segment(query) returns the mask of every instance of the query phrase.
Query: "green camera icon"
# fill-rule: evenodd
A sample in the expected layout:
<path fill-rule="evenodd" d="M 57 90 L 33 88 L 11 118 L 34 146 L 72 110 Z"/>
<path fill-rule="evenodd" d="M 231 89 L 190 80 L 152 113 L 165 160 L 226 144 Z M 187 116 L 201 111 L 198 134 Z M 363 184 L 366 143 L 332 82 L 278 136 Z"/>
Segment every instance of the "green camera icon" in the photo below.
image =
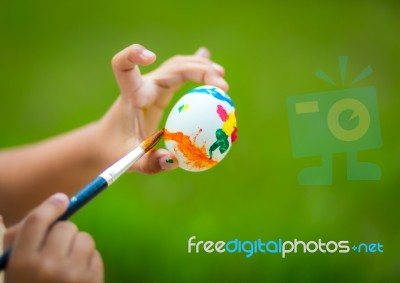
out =
<path fill-rule="evenodd" d="M 352 180 L 379 180 L 381 176 L 381 171 L 379 166 L 373 163 L 357 161 L 357 151 L 379 148 L 382 144 L 376 89 L 372 86 L 360 87 L 287 97 L 287 107 L 293 156 L 300 157 L 322 156 L 322 166 L 304 168 L 299 174 L 299 183 L 303 185 L 332 185 L 332 155 L 336 153 L 347 153 L 347 179 Z"/>

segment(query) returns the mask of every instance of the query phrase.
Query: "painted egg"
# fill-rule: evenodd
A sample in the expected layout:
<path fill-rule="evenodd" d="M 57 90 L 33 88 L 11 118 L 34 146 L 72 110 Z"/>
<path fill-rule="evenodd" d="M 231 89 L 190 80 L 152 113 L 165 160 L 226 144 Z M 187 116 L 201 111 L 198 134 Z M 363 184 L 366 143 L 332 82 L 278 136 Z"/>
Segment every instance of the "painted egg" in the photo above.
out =
<path fill-rule="evenodd" d="M 183 96 L 173 107 L 167 119 L 164 134 L 166 148 L 176 156 L 179 162 L 179 166 L 183 169 L 190 171 L 204 171 L 216 165 L 226 156 L 237 137 L 237 127 L 235 109 L 231 98 L 222 90 L 213 86 L 202 86 L 194 89 Z"/>

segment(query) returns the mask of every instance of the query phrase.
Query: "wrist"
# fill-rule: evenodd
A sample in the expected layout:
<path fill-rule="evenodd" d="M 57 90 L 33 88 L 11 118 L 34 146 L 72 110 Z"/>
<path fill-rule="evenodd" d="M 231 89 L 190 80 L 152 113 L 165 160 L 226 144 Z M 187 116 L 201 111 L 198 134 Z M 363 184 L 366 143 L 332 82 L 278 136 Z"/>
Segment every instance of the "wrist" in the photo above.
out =
<path fill-rule="evenodd" d="M 96 121 L 86 125 L 78 131 L 79 135 L 78 139 L 80 140 L 78 147 L 79 147 L 79 152 L 76 152 L 77 155 L 82 157 L 81 161 L 83 161 L 84 166 L 87 166 L 87 168 L 99 169 L 106 166 L 107 161 L 103 153 L 104 149 L 104 138 L 102 137 L 100 121 Z"/>
<path fill-rule="evenodd" d="M 122 102 L 120 96 L 106 114 L 99 120 L 93 123 L 93 135 L 91 148 L 93 160 L 107 167 L 115 162 L 130 151 L 135 143 L 132 139 L 133 138 L 130 132 L 129 125 L 132 123 L 128 123 L 131 119 L 126 117 L 127 109 L 126 110 L 127 105 Z"/>

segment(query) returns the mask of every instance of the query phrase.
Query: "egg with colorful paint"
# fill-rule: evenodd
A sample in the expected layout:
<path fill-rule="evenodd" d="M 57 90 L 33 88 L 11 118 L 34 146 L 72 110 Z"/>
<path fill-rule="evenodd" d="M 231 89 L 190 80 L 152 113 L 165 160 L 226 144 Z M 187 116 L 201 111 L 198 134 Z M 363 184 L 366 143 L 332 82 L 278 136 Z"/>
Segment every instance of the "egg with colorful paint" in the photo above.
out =
<path fill-rule="evenodd" d="M 237 130 L 236 115 L 234 105 L 229 95 L 219 88 L 212 86 L 201 86 L 190 91 L 181 98 L 173 107 L 167 119 L 165 127 L 164 136 L 166 148 L 177 156 L 180 168 L 190 171 L 203 171 L 211 168 L 219 163 L 227 154 L 235 141 L 237 137 Z"/>

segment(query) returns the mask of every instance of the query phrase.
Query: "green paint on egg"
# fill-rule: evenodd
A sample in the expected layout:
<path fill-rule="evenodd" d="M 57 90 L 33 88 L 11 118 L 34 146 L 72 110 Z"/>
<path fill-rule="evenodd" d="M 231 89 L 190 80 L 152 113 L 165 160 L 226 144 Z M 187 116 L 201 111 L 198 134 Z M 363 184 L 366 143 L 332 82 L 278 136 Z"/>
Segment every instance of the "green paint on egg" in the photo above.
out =
<path fill-rule="evenodd" d="M 228 135 L 221 129 L 218 129 L 216 132 L 216 136 L 217 140 L 213 143 L 209 149 L 209 154 L 211 159 L 212 157 L 213 151 L 217 149 L 219 149 L 219 150 L 221 154 L 227 151 L 229 147 Z"/>
<path fill-rule="evenodd" d="M 188 109 L 189 107 L 189 105 L 187 104 L 182 104 L 178 109 L 179 113 L 180 113 Z"/>

